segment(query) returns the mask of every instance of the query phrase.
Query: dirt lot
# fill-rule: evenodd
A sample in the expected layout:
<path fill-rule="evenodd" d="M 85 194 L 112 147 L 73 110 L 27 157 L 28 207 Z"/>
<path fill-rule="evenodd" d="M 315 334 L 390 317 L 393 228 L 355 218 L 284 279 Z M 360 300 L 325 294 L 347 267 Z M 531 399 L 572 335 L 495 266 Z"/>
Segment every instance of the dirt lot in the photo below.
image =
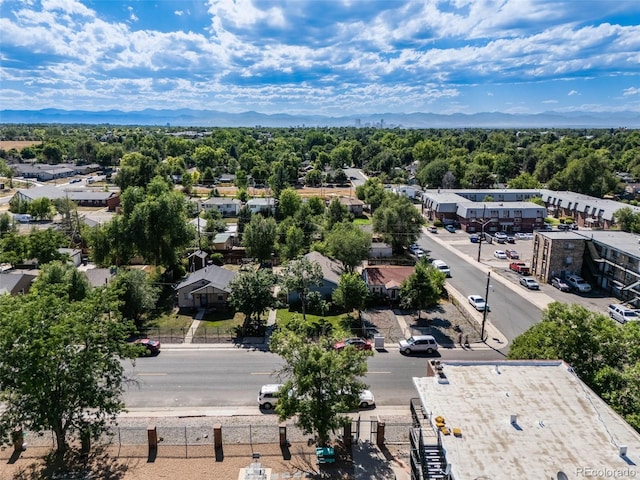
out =
<path fill-rule="evenodd" d="M 0 142 L 0 149 L 7 150 L 14 148 L 18 151 L 25 147 L 41 144 L 41 141 L 23 141 L 5 140 Z"/>

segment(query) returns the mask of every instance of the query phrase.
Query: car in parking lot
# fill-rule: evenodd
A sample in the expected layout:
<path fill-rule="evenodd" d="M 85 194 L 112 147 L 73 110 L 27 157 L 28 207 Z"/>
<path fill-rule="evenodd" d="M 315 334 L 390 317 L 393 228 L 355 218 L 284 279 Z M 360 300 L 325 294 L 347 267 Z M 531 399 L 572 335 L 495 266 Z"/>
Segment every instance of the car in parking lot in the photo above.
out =
<path fill-rule="evenodd" d="M 505 253 L 507 257 L 507 258 L 514 259 L 519 259 L 520 257 L 519 253 L 515 250 L 509 249 L 511 250 L 506 250 Z"/>
<path fill-rule="evenodd" d="M 570 291 L 571 287 L 559 277 L 553 277 L 551 281 L 551 285 L 561 291 L 566 292 Z"/>
<path fill-rule="evenodd" d="M 633 309 L 623 305 L 619 304 L 610 304 L 608 308 L 609 317 L 623 324 L 632 321 L 640 321 L 640 317 L 637 309 Z"/>
<path fill-rule="evenodd" d="M 336 342 L 333 347 L 336 350 L 342 350 L 348 346 L 352 346 L 358 350 L 372 350 L 372 345 L 370 340 L 364 338 L 355 337 L 351 338 L 348 338 L 342 341 Z"/>
<path fill-rule="evenodd" d="M 589 293 L 592 289 L 591 285 L 578 275 L 570 274 L 565 277 L 566 282 L 571 288 L 571 289 L 576 291 L 580 293 Z"/>
<path fill-rule="evenodd" d="M 484 311 L 485 309 L 490 312 L 490 308 L 483 297 L 479 295 L 471 295 L 467 297 L 468 301 L 475 309 L 479 311 Z"/>
<path fill-rule="evenodd" d="M 519 281 L 520 284 L 531 290 L 539 290 L 539 286 L 538 282 L 534 279 L 530 277 L 521 277 Z"/>
<path fill-rule="evenodd" d="M 533 234 L 529 233 L 525 233 L 519 232 L 514 234 L 514 238 L 518 240 L 530 240 L 533 238 Z"/>
<path fill-rule="evenodd" d="M 438 232 L 437 227 L 433 226 L 429 226 L 427 229 L 429 233 L 432 233 L 437 234 Z"/>
<path fill-rule="evenodd" d="M 502 250 L 495 250 L 493 255 L 494 255 L 495 258 L 500 259 L 507 259 L 507 257 L 506 253 Z"/>
<path fill-rule="evenodd" d="M 418 352 L 435 353 L 438 349 L 438 345 L 435 339 L 432 335 L 416 335 L 404 340 L 399 341 L 399 349 L 400 353 L 407 354 Z"/>
<path fill-rule="evenodd" d="M 480 241 L 480 235 L 476 234 L 472 234 L 471 236 L 470 234 L 470 242 L 473 243 L 479 243 Z"/>
<path fill-rule="evenodd" d="M 452 225 L 447 225 L 444 227 L 448 232 L 452 233 L 456 233 L 456 230 L 454 226 Z"/>

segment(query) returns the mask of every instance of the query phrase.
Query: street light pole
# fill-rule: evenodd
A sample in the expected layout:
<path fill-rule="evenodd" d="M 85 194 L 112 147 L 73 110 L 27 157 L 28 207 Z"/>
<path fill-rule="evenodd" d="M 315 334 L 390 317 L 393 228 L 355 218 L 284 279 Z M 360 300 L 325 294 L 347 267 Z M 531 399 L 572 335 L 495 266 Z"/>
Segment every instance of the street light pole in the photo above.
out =
<path fill-rule="evenodd" d="M 487 279 L 485 295 L 485 307 L 483 311 L 483 315 L 481 331 L 481 341 L 485 340 L 484 336 L 485 332 L 485 326 L 487 315 L 487 314 L 489 307 L 488 300 L 488 296 L 490 284 L 490 276 L 491 272 L 489 271 L 487 274 Z"/>
<path fill-rule="evenodd" d="M 481 228 L 481 234 L 479 240 L 478 252 L 477 257 L 477 261 L 480 262 L 481 260 L 481 249 L 485 234 L 484 235 L 485 226 L 492 222 L 494 218 L 490 218 L 482 223 Z"/>

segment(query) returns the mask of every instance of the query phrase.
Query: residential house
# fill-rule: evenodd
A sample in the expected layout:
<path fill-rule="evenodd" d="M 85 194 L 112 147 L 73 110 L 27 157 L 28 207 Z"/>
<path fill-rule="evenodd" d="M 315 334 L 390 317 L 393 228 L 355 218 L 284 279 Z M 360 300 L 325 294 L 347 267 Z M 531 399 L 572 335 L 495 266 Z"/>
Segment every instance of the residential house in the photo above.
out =
<path fill-rule="evenodd" d="M 275 212 L 275 199 L 271 197 L 259 197 L 248 200 L 246 204 L 252 214 L 259 213 L 266 215 L 273 215 Z"/>
<path fill-rule="evenodd" d="M 394 302 L 399 300 L 401 284 L 414 272 L 415 268 L 410 266 L 382 265 L 380 266 L 368 266 L 363 269 L 362 276 L 370 291 L 375 295 L 385 297 Z"/>
<path fill-rule="evenodd" d="M 215 235 L 212 241 L 213 248 L 217 251 L 228 251 L 232 249 L 235 245 L 236 241 L 236 237 L 234 233 L 228 232 L 222 232 Z"/>
<path fill-rule="evenodd" d="M 346 207 L 349 213 L 353 214 L 354 216 L 358 217 L 363 215 L 364 207 L 364 202 L 354 197 L 348 197 L 341 196 L 339 199 L 340 203 Z"/>
<path fill-rule="evenodd" d="M 7 271 L 3 271 L 0 275 L 0 295 L 6 294 L 13 295 L 25 294 L 29 292 L 31 286 L 37 275 L 36 275 L 15 270 L 11 270 Z"/>
<path fill-rule="evenodd" d="M 199 202 L 199 208 L 206 211 L 214 209 L 221 213 L 223 217 L 237 217 L 241 206 L 241 201 L 238 199 L 227 197 L 211 197 L 203 201 Z"/>
<path fill-rule="evenodd" d="M 231 291 L 228 284 L 236 277 L 238 273 L 215 265 L 210 265 L 202 269 L 198 270 L 189 274 L 186 278 L 175 287 L 179 308 L 225 308 Z"/>
<path fill-rule="evenodd" d="M 330 298 L 336 288 L 339 284 L 340 278 L 343 272 L 341 264 L 317 252 L 313 251 L 303 256 L 308 260 L 319 264 L 322 270 L 323 279 L 321 286 L 314 286 L 310 288 L 310 291 L 316 291 L 320 293 L 324 299 Z M 295 303 L 300 301 L 299 294 L 296 292 L 288 292 L 288 303 Z"/>

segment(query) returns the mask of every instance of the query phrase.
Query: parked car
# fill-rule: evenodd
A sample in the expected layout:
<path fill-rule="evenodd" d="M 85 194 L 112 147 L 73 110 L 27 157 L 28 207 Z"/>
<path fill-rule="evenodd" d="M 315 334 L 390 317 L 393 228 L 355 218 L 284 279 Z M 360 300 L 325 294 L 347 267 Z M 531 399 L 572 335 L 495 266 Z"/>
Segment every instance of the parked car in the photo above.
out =
<path fill-rule="evenodd" d="M 429 226 L 427 229 L 429 233 L 432 233 L 437 234 L 438 232 L 437 227 L 433 226 Z"/>
<path fill-rule="evenodd" d="M 281 389 L 283 385 L 281 384 L 268 384 L 261 387 L 258 397 L 258 402 L 259 408 L 266 410 L 271 410 L 277 404 Z M 375 405 L 375 399 L 373 393 L 369 390 L 363 390 L 359 395 L 359 408 L 367 408 Z"/>
<path fill-rule="evenodd" d="M 372 345 L 370 340 L 364 338 L 355 337 L 351 338 L 348 338 L 342 341 L 336 342 L 333 347 L 336 350 L 343 350 L 346 346 L 352 346 L 358 350 L 372 350 Z"/>
<path fill-rule="evenodd" d="M 446 275 L 446 277 L 451 277 L 451 273 L 450 268 L 443 260 L 438 260 L 436 259 L 431 262 L 433 266 Z"/>
<path fill-rule="evenodd" d="M 495 250 L 493 255 L 494 255 L 495 258 L 500 259 L 507 259 L 507 256 L 505 252 L 501 250 Z"/>
<path fill-rule="evenodd" d="M 640 321 L 640 317 L 638 314 L 638 310 L 629 308 L 623 305 L 619 304 L 611 304 L 608 308 L 608 312 L 610 317 L 615 320 L 623 324 L 630 321 Z"/>
<path fill-rule="evenodd" d="M 509 265 L 509 269 L 513 271 L 522 275 L 529 275 L 530 273 L 530 269 L 525 263 L 521 262 L 511 262 Z"/>
<path fill-rule="evenodd" d="M 472 234 L 470 237 L 470 242 L 473 243 L 479 243 L 480 241 L 480 236 L 477 234 Z"/>
<path fill-rule="evenodd" d="M 514 236 L 508 236 L 507 239 L 507 243 L 511 244 L 515 244 L 515 242 L 516 240 Z"/>
<path fill-rule="evenodd" d="M 525 233 L 519 232 L 514 234 L 515 239 L 520 240 L 530 240 L 533 238 L 533 234 L 529 233 Z"/>
<path fill-rule="evenodd" d="M 456 233 L 456 230 L 454 226 L 452 225 L 446 225 L 445 228 L 448 232 L 452 233 Z"/>
<path fill-rule="evenodd" d="M 592 288 L 590 284 L 583 279 L 583 278 L 579 276 L 574 274 L 569 274 L 571 275 L 567 275 L 565 279 L 567 284 L 574 290 L 580 293 L 586 293 L 590 292 Z"/>
<path fill-rule="evenodd" d="M 146 338 L 140 338 L 142 339 L 137 339 L 132 342 L 136 345 L 140 345 L 145 347 L 145 350 L 141 350 L 141 355 L 144 356 L 158 355 L 160 352 L 161 343 L 157 340 Z"/>
<path fill-rule="evenodd" d="M 518 259 L 520 258 L 519 253 L 515 250 L 506 250 L 505 253 L 507 257 L 507 258 L 514 259 Z"/>
<path fill-rule="evenodd" d="M 537 281 L 530 277 L 521 277 L 519 283 L 520 281 L 520 284 L 531 290 L 539 290 L 539 285 Z"/>
<path fill-rule="evenodd" d="M 479 311 L 484 311 L 485 309 L 490 312 L 490 308 L 483 297 L 479 295 L 471 295 L 467 297 L 467 298 L 469 302 L 475 309 Z"/>
<path fill-rule="evenodd" d="M 420 352 L 433 353 L 438 350 L 438 345 L 435 339 L 432 335 L 417 335 L 405 340 L 401 340 L 399 343 L 399 352 L 405 354 L 410 354 L 414 352 Z"/>
<path fill-rule="evenodd" d="M 554 277 L 551 281 L 551 285 L 561 291 L 567 292 L 571 289 L 569 285 L 560 278 L 558 277 Z"/>

